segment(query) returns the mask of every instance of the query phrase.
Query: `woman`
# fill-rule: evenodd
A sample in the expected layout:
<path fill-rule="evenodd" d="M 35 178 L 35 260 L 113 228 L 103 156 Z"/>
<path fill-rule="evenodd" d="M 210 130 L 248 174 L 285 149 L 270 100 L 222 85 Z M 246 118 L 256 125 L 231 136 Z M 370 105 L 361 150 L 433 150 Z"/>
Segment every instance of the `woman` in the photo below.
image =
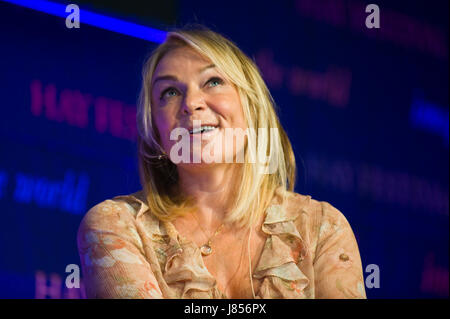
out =
<path fill-rule="evenodd" d="M 92 298 L 366 298 L 359 251 L 352 229 L 341 212 L 329 204 L 293 192 L 296 172 L 295 158 L 289 140 L 278 119 L 272 98 L 255 64 L 230 41 L 217 33 L 201 28 L 171 32 L 164 43 L 155 50 L 145 64 L 137 118 L 139 134 L 139 171 L 143 189 L 136 193 L 107 200 L 91 208 L 81 222 L 77 239 L 87 297 Z"/>

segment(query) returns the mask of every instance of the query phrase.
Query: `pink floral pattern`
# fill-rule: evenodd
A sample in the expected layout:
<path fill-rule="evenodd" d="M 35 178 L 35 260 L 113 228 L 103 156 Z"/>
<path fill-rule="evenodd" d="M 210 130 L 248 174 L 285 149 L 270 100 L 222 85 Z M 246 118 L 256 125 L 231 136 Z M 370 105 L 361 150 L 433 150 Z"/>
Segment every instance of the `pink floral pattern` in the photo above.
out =
<path fill-rule="evenodd" d="M 228 298 L 219 290 L 215 279 L 206 268 L 199 249 L 195 244 L 180 237 L 173 224 L 160 221 L 149 211 L 142 191 L 130 195 L 120 196 L 101 202 L 89 210 L 80 224 L 77 239 L 87 298 Z M 366 298 L 359 249 L 351 227 L 343 214 L 329 203 L 314 200 L 309 196 L 288 192 L 278 188 L 273 203 L 268 207 L 262 229 L 267 236 L 264 247 L 253 274 L 253 279 L 262 281 L 255 298 L 279 298 L 292 299 L 315 298 Z M 287 195 L 286 201 L 282 195 Z"/>

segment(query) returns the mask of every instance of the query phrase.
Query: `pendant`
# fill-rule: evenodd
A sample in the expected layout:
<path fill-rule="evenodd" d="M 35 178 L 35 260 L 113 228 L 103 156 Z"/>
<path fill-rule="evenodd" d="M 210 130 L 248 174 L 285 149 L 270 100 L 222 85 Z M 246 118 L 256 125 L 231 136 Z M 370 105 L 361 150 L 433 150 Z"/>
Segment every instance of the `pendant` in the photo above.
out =
<path fill-rule="evenodd" d="M 207 256 L 211 254 L 212 252 L 212 247 L 207 244 L 203 244 L 205 245 L 201 246 L 200 250 L 202 254 L 202 255 Z"/>

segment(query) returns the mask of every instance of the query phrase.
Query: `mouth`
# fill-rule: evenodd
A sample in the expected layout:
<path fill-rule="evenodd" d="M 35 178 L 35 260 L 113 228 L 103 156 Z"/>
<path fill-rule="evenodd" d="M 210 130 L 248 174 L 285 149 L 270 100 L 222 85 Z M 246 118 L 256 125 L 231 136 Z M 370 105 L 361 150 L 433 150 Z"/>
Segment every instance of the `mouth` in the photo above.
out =
<path fill-rule="evenodd" d="M 189 130 L 189 133 L 192 135 L 200 134 L 204 134 L 215 131 L 217 128 L 218 130 L 218 126 L 208 125 L 202 125 L 201 127 L 197 127 Z"/>

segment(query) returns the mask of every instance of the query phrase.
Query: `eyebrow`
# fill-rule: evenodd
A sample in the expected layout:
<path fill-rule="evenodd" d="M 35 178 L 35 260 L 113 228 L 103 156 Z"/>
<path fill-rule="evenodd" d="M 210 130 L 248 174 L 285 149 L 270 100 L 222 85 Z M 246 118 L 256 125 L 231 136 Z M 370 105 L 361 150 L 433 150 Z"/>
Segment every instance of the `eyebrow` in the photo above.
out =
<path fill-rule="evenodd" d="M 155 79 L 152 86 L 154 86 L 155 85 L 157 81 L 169 80 L 174 81 L 178 81 L 178 79 L 176 76 L 172 75 L 163 75 L 155 78 Z M 207 66 L 200 69 L 199 69 L 198 73 L 200 74 L 206 71 L 208 69 L 217 67 L 213 64 L 211 64 Z"/>

